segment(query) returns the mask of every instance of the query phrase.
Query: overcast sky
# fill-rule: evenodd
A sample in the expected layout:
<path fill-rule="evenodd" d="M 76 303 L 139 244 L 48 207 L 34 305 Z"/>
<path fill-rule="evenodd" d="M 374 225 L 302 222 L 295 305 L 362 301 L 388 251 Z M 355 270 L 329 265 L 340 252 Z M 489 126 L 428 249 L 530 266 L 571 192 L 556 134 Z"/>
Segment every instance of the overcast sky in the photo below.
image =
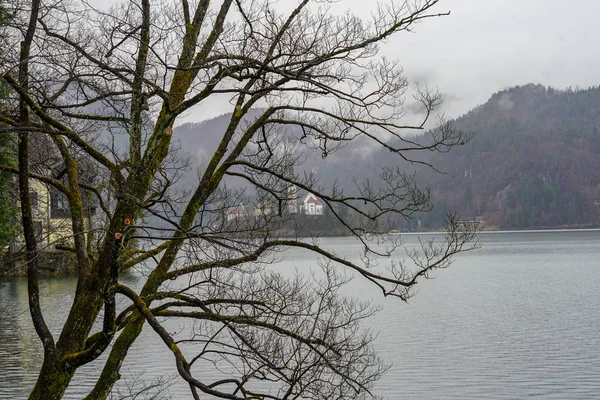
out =
<path fill-rule="evenodd" d="M 428 20 L 418 25 L 414 33 L 402 33 L 392 38 L 383 48 L 383 54 L 400 60 L 411 82 L 427 83 L 431 87 L 438 87 L 445 95 L 444 111 L 447 117 L 456 117 L 483 103 L 495 92 L 511 86 L 533 82 L 560 88 L 600 85 L 600 0 L 443 0 L 436 7 L 436 12 L 451 11 L 451 16 Z M 339 0 L 335 7 L 348 8 L 363 15 L 377 2 L 366 0 Z M 219 106 L 195 111 L 186 117 L 187 121 L 205 119 L 224 112 Z M 284 6 L 297 3 L 290 0 L 279 0 Z"/>
<path fill-rule="evenodd" d="M 437 86 L 446 96 L 446 113 L 451 117 L 456 117 L 484 102 L 495 92 L 511 86 L 533 82 L 560 88 L 571 86 L 589 87 L 600 84 L 600 0 L 444 0 L 437 7 L 438 11 L 451 10 L 451 16 L 425 21 L 418 26 L 415 33 L 398 35 L 385 46 L 385 53 L 401 61 L 410 80 L 426 82 L 431 86 Z M 357 8 L 365 1 L 349 0 Z"/>

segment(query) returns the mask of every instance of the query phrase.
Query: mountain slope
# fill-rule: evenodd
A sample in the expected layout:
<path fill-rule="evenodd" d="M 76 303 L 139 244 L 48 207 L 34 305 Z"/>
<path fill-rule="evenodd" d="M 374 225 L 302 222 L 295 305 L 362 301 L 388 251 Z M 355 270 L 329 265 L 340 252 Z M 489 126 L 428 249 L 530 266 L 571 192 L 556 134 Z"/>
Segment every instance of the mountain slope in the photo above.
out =
<path fill-rule="evenodd" d="M 567 226 L 598 226 L 600 222 L 600 88 L 560 91 L 538 85 L 528 85 L 513 88 L 494 94 L 489 101 L 456 120 L 455 127 L 474 133 L 473 141 L 446 154 L 433 156 L 432 162 L 447 174 L 437 175 L 422 170 L 421 177 L 431 186 L 438 209 L 453 210 L 466 217 L 482 216 L 489 225 L 510 229 L 558 227 Z"/>
<path fill-rule="evenodd" d="M 456 212 L 460 217 L 484 219 L 488 228 L 515 229 L 554 228 L 570 226 L 585 227 L 600 226 L 600 87 L 581 90 L 557 90 L 539 85 L 531 84 L 512 88 L 496 93 L 484 104 L 453 121 L 455 127 L 473 134 L 473 139 L 464 146 L 454 148 L 448 153 L 431 153 L 419 155 L 445 173 L 440 174 L 427 167 L 412 166 L 384 149 L 373 149 L 366 140 L 359 140 L 323 159 L 319 151 L 303 149 L 304 164 L 296 171 L 313 171 L 325 187 L 335 180 L 347 194 L 356 188 L 355 180 L 375 179 L 380 165 L 399 165 L 410 173 L 416 170 L 419 184 L 431 187 L 434 206 L 432 213 L 418 215 L 423 228 L 441 228 L 447 212 Z M 181 142 L 181 147 L 192 159 L 193 166 L 201 168 L 216 146 L 231 115 L 223 116 L 196 124 L 187 124 L 176 129 L 176 136 Z M 198 180 L 194 172 L 189 179 Z"/>

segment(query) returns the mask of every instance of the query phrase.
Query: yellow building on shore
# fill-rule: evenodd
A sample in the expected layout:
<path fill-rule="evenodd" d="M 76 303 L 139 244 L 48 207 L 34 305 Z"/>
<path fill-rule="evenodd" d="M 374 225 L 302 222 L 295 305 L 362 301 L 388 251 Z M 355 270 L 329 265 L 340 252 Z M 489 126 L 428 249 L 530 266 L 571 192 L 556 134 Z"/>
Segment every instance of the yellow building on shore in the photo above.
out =
<path fill-rule="evenodd" d="M 37 240 L 39 244 L 49 247 L 58 244 L 67 244 L 73 242 L 73 233 L 68 200 L 64 194 L 57 190 L 39 181 L 31 179 L 30 184 L 30 195 L 31 199 L 34 229 Z M 93 215 L 96 209 L 91 209 Z"/>

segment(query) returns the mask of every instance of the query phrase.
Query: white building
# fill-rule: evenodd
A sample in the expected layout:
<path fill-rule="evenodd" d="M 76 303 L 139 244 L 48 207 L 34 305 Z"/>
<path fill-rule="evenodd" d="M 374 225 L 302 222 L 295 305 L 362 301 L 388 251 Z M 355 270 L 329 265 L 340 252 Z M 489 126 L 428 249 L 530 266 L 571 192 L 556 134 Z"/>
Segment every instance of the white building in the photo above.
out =
<path fill-rule="evenodd" d="M 272 202 L 266 201 L 262 201 L 255 206 L 254 211 L 254 216 L 257 217 L 263 217 L 271 215 L 273 211 L 277 209 L 276 205 Z"/>
<path fill-rule="evenodd" d="M 308 215 L 323 215 L 323 205 L 321 201 L 313 194 L 309 192 L 303 201 L 303 212 Z"/>
<path fill-rule="evenodd" d="M 226 212 L 227 220 L 228 222 L 238 218 L 244 218 L 248 217 L 249 213 L 243 205 L 239 206 L 233 207 L 231 207 L 227 209 L 227 214 Z"/>
<path fill-rule="evenodd" d="M 287 207 L 287 211 L 291 214 L 297 214 L 298 212 L 298 201 L 297 186 L 295 185 L 290 185 L 287 189 L 287 200 L 286 198 L 285 204 Z"/>

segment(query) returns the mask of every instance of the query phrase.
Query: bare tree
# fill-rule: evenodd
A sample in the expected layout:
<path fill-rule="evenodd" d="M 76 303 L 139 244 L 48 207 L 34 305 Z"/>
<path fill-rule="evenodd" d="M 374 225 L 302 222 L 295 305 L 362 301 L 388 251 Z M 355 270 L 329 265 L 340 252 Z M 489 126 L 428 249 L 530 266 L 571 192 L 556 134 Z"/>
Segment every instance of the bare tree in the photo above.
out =
<path fill-rule="evenodd" d="M 405 218 L 429 207 L 429 193 L 418 189 L 413 177 L 397 169 L 381 169 L 380 182 L 364 182 L 352 194 L 320 185 L 314 176 L 295 172 L 302 158 L 298 149 L 317 151 L 324 157 L 355 140 L 367 140 L 415 163 L 418 151 L 444 151 L 466 140 L 445 122 L 430 131 L 424 140 L 415 140 L 412 132 L 422 130 L 441 98 L 437 92 L 420 91 L 415 98 L 426 111 L 423 121 L 410 126 L 401 122 L 408 83 L 399 64 L 379 56 L 378 44 L 395 34 L 412 30 L 419 21 L 441 15 L 432 10 L 439 0 L 390 1 L 379 6 L 371 17 L 333 13 L 326 2 L 297 1 L 286 15 L 270 0 L 130 1 L 106 10 L 64 0 L 9 1 L 7 7 L 13 16 L 8 31 L 3 78 L 11 86 L 15 107 L 3 109 L 0 118 L 5 130 L 19 134 L 19 169 L 0 168 L 18 173 L 23 224 L 27 246 L 30 308 L 34 325 L 44 347 L 44 362 L 30 399 L 59 399 L 78 368 L 110 352 L 90 399 L 106 399 L 120 376 L 120 366 L 147 322 L 173 354 L 179 374 L 186 380 L 195 399 L 200 392 L 226 399 L 338 399 L 363 397 L 386 369 L 371 347 L 372 335 L 360 329 L 360 321 L 376 311 L 372 306 L 339 295 L 339 289 L 352 276 L 368 280 L 386 295 L 407 299 L 419 278 L 426 278 L 431 270 L 448 266 L 454 254 L 473 247 L 476 230 L 450 219 L 445 243 L 424 242 L 421 251 L 409 251 L 410 264 L 389 261 L 388 268 L 377 267 L 398 245 L 393 242 L 387 247 L 365 239 L 366 235 L 384 240 L 389 217 Z M 51 335 L 39 306 L 36 253 L 28 186 L 29 179 L 38 179 L 62 192 L 68 200 L 78 272 L 75 298 L 59 336 Z M 177 191 L 173 185 L 182 171 L 173 144 L 173 124 L 183 113 L 221 98 L 229 99 L 232 112 L 219 144 L 192 191 Z M 290 186 L 314 194 L 364 247 L 361 264 L 321 248 L 318 241 L 280 235 L 291 217 L 281 210 L 293 199 Z M 38 174 L 29 168 L 29 140 L 35 136 L 47 136 L 61 159 L 66 180 Z M 320 273 L 286 277 L 277 270 L 277 253 L 290 247 L 306 249 L 322 257 Z M 89 246 L 82 197 L 95 196 L 105 216 L 97 248 Z M 119 281 L 119 272 L 149 260 L 154 260 L 143 288 L 137 292 Z M 272 211 L 250 214 L 227 221 L 226 209 L 255 194 Z M 194 322 L 192 334 L 186 341 L 177 339 L 160 324 L 164 318 L 183 318 Z M 106 185 L 86 185 L 77 164 L 92 161 Z M 209 379 L 204 373 L 210 364 L 229 367 L 223 378 Z M 242 190 L 226 184 L 229 178 L 244 180 L 251 189 Z M 130 306 L 118 313 L 115 296 L 127 298 Z M 96 320 L 102 320 L 102 329 L 93 333 Z"/>

